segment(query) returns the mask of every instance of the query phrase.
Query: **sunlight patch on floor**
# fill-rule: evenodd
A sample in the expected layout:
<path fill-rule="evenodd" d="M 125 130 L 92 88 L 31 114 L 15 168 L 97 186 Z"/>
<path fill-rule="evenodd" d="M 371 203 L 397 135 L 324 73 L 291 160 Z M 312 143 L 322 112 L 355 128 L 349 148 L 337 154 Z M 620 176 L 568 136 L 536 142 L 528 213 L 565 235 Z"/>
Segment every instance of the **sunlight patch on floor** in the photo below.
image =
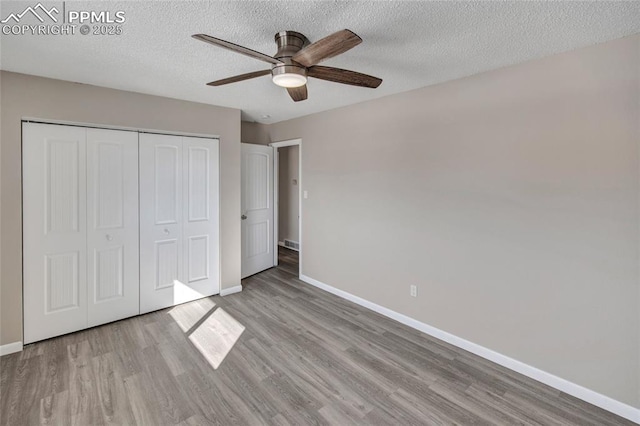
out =
<path fill-rule="evenodd" d="M 246 328 L 236 320 L 222 308 L 217 308 L 210 314 L 206 320 L 193 331 L 189 337 L 189 339 L 205 358 L 214 369 L 218 368 Z"/>
<path fill-rule="evenodd" d="M 210 298 L 204 298 L 185 304 L 179 305 L 174 307 L 168 312 L 185 334 L 190 330 L 216 307 L 216 303 Z"/>

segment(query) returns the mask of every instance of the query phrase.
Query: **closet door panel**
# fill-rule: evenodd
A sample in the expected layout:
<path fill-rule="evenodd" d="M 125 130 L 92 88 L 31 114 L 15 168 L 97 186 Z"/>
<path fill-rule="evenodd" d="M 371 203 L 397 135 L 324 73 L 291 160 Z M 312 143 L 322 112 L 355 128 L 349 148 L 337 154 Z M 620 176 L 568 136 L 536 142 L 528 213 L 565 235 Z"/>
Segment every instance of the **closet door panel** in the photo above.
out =
<path fill-rule="evenodd" d="M 218 202 L 219 180 L 218 140 L 188 137 L 183 137 L 183 144 L 183 179 L 185 199 L 183 206 L 184 224 L 183 228 L 185 261 L 185 284 L 201 297 L 208 296 L 219 293 L 219 255 L 218 251 L 219 231 Z"/>
<path fill-rule="evenodd" d="M 185 288 L 183 281 L 183 250 L 182 221 L 183 177 L 182 138 L 177 136 L 140 133 L 139 137 L 140 209 L 140 311 L 144 313 L 181 303 Z"/>
<path fill-rule="evenodd" d="M 86 129 L 77 127 L 28 123 L 23 123 L 23 250 L 24 320 L 24 344 L 78 330 L 87 327 L 86 260 Z"/>
<path fill-rule="evenodd" d="M 93 326 L 139 314 L 138 180 L 138 133 L 126 131 L 87 129 L 87 138 L 88 232 L 87 246 L 88 258 L 88 325 Z"/>

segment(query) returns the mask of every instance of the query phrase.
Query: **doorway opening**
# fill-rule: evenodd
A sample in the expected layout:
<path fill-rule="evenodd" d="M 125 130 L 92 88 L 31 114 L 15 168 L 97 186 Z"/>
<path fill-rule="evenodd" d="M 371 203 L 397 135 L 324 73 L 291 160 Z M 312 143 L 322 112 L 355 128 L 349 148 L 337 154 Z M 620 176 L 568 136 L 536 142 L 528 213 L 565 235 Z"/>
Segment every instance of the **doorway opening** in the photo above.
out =
<path fill-rule="evenodd" d="M 302 143 L 301 139 L 294 139 L 270 144 L 274 151 L 274 247 L 274 265 L 279 265 L 279 253 L 281 258 L 292 259 L 297 256 L 298 276 L 302 273 L 302 200 L 303 192 L 301 188 L 301 175 Z"/>

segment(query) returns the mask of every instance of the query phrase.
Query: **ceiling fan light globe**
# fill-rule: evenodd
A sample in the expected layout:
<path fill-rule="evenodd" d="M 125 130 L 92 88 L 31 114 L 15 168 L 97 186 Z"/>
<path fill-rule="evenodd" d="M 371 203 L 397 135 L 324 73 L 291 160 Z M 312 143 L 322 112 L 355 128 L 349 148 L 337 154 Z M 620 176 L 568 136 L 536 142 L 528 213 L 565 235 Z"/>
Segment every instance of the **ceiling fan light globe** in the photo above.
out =
<path fill-rule="evenodd" d="M 292 73 L 284 73 L 280 74 L 272 75 L 272 81 L 277 85 L 286 88 L 290 88 L 301 87 L 307 83 L 307 79 L 304 75 Z"/>

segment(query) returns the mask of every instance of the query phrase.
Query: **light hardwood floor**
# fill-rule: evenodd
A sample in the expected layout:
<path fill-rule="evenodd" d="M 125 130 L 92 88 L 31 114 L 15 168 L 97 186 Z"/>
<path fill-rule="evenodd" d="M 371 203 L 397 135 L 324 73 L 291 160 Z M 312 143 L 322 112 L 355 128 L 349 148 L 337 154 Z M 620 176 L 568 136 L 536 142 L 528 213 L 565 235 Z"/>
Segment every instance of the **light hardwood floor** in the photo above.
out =
<path fill-rule="evenodd" d="M 328 424 L 339 425 L 458 424 L 631 425 L 621 418 L 308 285 L 297 280 L 297 253 L 281 248 L 281 266 L 243 280 L 244 292 L 222 298 L 217 296 L 30 345 L 22 352 L 0 358 L 0 424 L 5 425 L 63 425 L 142 424 L 147 425 L 270 424 L 285 425 Z"/>

